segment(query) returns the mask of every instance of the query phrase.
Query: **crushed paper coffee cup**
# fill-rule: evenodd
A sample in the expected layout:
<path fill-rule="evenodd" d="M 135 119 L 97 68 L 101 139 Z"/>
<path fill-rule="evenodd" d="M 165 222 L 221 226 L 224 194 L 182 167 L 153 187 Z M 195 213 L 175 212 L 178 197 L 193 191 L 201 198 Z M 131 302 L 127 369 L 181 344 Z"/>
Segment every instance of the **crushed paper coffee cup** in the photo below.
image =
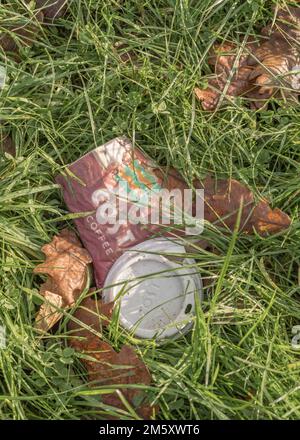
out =
<path fill-rule="evenodd" d="M 185 228 L 172 227 L 172 223 L 176 225 L 180 223 L 181 215 L 184 210 L 184 221 L 188 221 L 194 208 L 193 194 L 189 193 L 185 199 L 183 209 L 180 203 L 178 210 L 176 203 L 171 206 L 170 199 L 161 199 L 160 196 L 172 189 L 179 198 L 188 191 L 187 186 L 180 176 L 174 171 L 165 177 L 156 164 L 145 156 L 139 149 L 133 147 L 128 139 L 121 137 L 113 140 L 93 150 L 68 166 L 63 175 L 58 176 L 56 180 L 62 187 L 64 199 L 69 210 L 73 213 L 81 214 L 79 218 L 74 220 L 83 243 L 93 259 L 95 281 L 98 288 L 102 288 L 109 270 L 117 259 L 128 249 L 150 238 L 167 235 L 177 237 L 186 233 Z M 203 219 L 203 195 L 200 189 L 199 206 L 196 210 L 195 219 Z M 162 206 L 163 213 L 159 212 Z"/>
<path fill-rule="evenodd" d="M 145 241 L 126 251 L 114 264 L 110 270 L 106 279 L 103 291 L 103 301 L 108 302 L 114 301 L 119 307 L 119 321 L 122 326 L 132 332 L 139 338 L 153 338 L 160 339 L 174 337 L 189 330 L 191 326 L 191 319 L 195 312 L 195 299 L 197 295 L 201 302 L 203 294 L 201 280 L 195 268 L 195 260 L 185 257 L 186 249 L 179 241 L 175 242 L 165 238 L 157 238 Z"/>
<path fill-rule="evenodd" d="M 186 251 L 182 243 L 177 240 L 191 230 L 190 218 L 193 212 L 195 202 L 182 178 L 174 171 L 165 178 L 157 166 L 125 138 L 116 138 L 92 151 L 68 166 L 64 175 L 60 175 L 56 180 L 61 184 L 65 201 L 70 211 L 81 215 L 74 220 L 84 246 L 92 256 L 96 286 L 103 289 L 103 300 L 107 302 L 114 301 L 120 305 L 120 324 L 140 338 L 168 338 L 184 332 L 190 328 L 191 317 L 195 310 L 195 296 L 202 297 L 202 289 L 201 280 L 195 269 L 195 260 L 185 257 Z M 200 213 L 196 208 L 196 219 L 201 217 L 204 208 L 200 205 Z M 188 228 L 177 227 L 185 222 L 189 224 Z M 171 204 L 170 189 L 174 197 Z M 175 231 L 170 227 L 176 225 Z"/>

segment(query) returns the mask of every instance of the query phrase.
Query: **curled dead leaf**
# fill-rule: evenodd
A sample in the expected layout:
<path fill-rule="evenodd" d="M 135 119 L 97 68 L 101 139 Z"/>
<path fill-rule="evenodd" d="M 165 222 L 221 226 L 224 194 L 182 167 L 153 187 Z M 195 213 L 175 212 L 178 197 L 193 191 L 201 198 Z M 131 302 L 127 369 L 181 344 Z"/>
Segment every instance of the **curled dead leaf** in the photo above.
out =
<path fill-rule="evenodd" d="M 286 6 L 283 8 L 277 9 L 275 6 L 273 9 L 276 14 L 276 17 L 274 23 L 262 29 L 262 34 L 270 37 L 275 34 L 283 37 L 286 36 L 288 38 L 292 37 L 297 41 L 300 35 L 300 7 Z"/>
<path fill-rule="evenodd" d="M 204 110 L 214 110 L 219 104 L 220 96 L 228 97 L 243 96 L 249 99 L 252 108 L 256 109 L 264 107 L 267 100 L 272 96 L 282 98 L 290 102 L 298 102 L 298 96 L 300 92 L 300 51 L 299 47 L 300 27 L 300 10 L 296 7 L 287 7 L 278 10 L 274 24 L 263 29 L 261 34 L 266 37 L 259 44 L 246 42 L 244 52 L 239 57 L 240 47 L 232 43 L 227 43 L 220 45 L 215 45 L 208 61 L 214 68 L 214 76 L 208 82 L 208 87 L 205 89 L 195 88 L 195 95 L 201 102 Z"/>
<path fill-rule="evenodd" d="M 288 228 L 291 222 L 289 216 L 277 208 L 273 210 L 269 205 L 266 200 L 255 201 L 254 194 L 245 186 L 233 179 L 215 179 L 208 175 L 202 182 L 196 180 L 192 183 L 196 189 L 204 189 L 204 220 L 220 226 L 226 226 L 232 231 L 234 229 L 241 203 L 243 206 L 240 226 L 240 230 L 246 233 L 253 233 L 255 231 L 260 235 L 276 233 Z M 183 191 L 187 186 L 179 172 L 171 168 L 165 174 L 159 169 L 155 169 L 155 173 L 160 180 L 164 182 L 164 186 L 170 191 L 176 188 Z M 168 176 L 166 181 L 164 176 Z"/>
<path fill-rule="evenodd" d="M 201 184 L 198 180 L 194 182 L 195 188 L 204 188 L 204 204 L 204 219 L 214 224 L 226 226 L 232 231 L 236 223 L 239 210 L 242 203 L 242 209 L 240 225 L 240 230 L 246 233 L 253 233 L 255 231 L 259 234 L 263 235 L 268 233 L 270 234 L 279 232 L 289 227 L 291 221 L 288 215 L 277 208 L 273 210 L 264 199 L 256 203 L 253 193 L 246 187 L 234 179 L 228 179 L 218 180 L 208 177 Z"/>
<path fill-rule="evenodd" d="M 282 91 L 283 95 L 287 98 L 293 93 L 300 93 L 300 52 L 297 46 L 292 45 L 287 39 L 280 36 L 274 36 L 268 41 L 261 45 L 259 49 L 254 54 L 255 58 L 257 59 L 258 63 L 254 70 L 250 73 L 250 79 L 255 85 L 257 89 L 257 96 L 265 94 L 269 97 L 279 90 Z"/>
<path fill-rule="evenodd" d="M 39 274 L 44 274 L 48 275 L 52 283 L 52 292 L 60 295 L 63 299 L 64 305 L 73 305 L 76 301 L 83 290 L 86 286 L 87 280 L 87 265 L 92 262 L 90 255 L 82 246 L 75 234 L 71 231 L 64 229 L 59 235 L 54 237 L 51 243 L 47 244 L 42 247 L 42 251 L 46 256 L 45 262 L 39 265 L 34 269 L 34 273 Z"/>
<path fill-rule="evenodd" d="M 1 32 L 0 39 L 0 47 L 6 52 L 13 52 L 18 53 L 21 46 L 32 46 L 37 41 L 37 37 L 41 29 L 40 24 L 44 24 L 47 22 L 52 21 L 63 16 L 67 10 L 68 0 L 36 0 L 36 11 L 33 18 L 18 24 L 8 27 Z M 17 54 L 15 57 L 18 60 Z"/>
<path fill-rule="evenodd" d="M 74 304 L 87 284 L 88 264 L 92 262 L 91 258 L 88 252 L 82 247 L 80 242 L 73 232 L 65 229 L 48 244 L 45 245 L 41 248 L 46 256 L 45 262 L 39 265 L 34 269 L 34 273 L 43 274 L 47 274 L 48 278 L 46 282 L 40 286 L 40 293 L 44 296 L 45 300 L 40 309 L 36 317 L 35 324 L 36 328 L 43 331 L 47 331 L 63 316 L 63 309 L 66 309 Z"/>

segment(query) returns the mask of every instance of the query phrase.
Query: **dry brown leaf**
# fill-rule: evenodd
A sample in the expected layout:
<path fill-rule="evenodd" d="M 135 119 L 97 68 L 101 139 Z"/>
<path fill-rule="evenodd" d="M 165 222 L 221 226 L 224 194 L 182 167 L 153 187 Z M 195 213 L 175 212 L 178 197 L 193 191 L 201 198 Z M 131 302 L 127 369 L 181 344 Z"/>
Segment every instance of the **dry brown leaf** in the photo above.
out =
<path fill-rule="evenodd" d="M 12 139 L 9 135 L 3 135 L 0 139 L 0 152 L 10 154 L 11 156 L 15 156 L 16 152 L 16 149 L 14 143 Z"/>
<path fill-rule="evenodd" d="M 89 336 L 86 341 L 81 341 L 74 339 L 70 340 L 70 345 L 76 350 L 92 359 L 81 358 L 83 363 L 87 369 L 89 381 L 93 382 L 93 386 L 122 385 L 119 390 L 127 401 L 135 410 L 138 415 L 144 419 L 150 419 L 158 409 L 144 402 L 146 396 L 143 390 L 136 388 L 127 388 L 123 385 L 137 385 L 139 384 L 149 386 L 151 383 L 151 376 L 146 366 L 137 355 L 134 349 L 129 346 L 123 346 L 119 354 L 107 343 L 94 336 Z M 124 410 L 126 409 L 117 392 L 115 391 L 111 393 L 102 395 L 102 401 L 106 404 Z M 143 402 L 136 405 L 137 400 Z"/>
<path fill-rule="evenodd" d="M 269 38 L 263 39 L 259 45 L 250 42 L 246 44 L 244 54 L 237 60 L 239 50 L 237 45 L 227 43 L 213 48 L 213 53 L 208 60 L 214 67 L 214 77 L 210 80 L 206 89 L 195 88 L 195 95 L 201 102 L 204 110 L 214 110 L 218 105 L 221 93 L 226 97 L 243 96 L 249 99 L 252 108 L 256 109 L 264 107 L 266 102 L 272 95 L 293 102 L 298 102 L 298 96 L 300 92 L 300 51 L 299 47 L 300 27 L 300 7 L 287 7 L 278 11 L 274 25 L 264 28 L 261 34 Z"/>
<path fill-rule="evenodd" d="M 204 216 L 205 220 L 218 225 L 223 225 L 232 230 L 234 229 L 241 204 L 242 204 L 242 209 L 240 225 L 240 230 L 247 233 L 253 233 L 255 231 L 262 235 L 269 233 L 277 233 L 289 227 L 291 221 L 288 215 L 277 208 L 271 209 L 266 200 L 261 200 L 256 204 L 253 193 L 246 187 L 237 181 L 233 179 L 216 180 L 208 176 L 202 184 L 198 181 L 193 182 L 196 188 L 204 188 L 205 205 L 204 210 Z"/>
<path fill-rule="evenodd" d="M 61 296 L 50 291 L 45 287 L 43 289 L 44 302 L 41 306 L 36 316 L 35 321 L 35 328 L 44 332 L 46 332 L 50 329 L 60 320 L 63 315 L 63 313 L 57 309 L 63 309 L 63 300 Z"/>
<path fill-rule="evenodd" d="M 41 28 L 38 23 L 42 24 L 46 21 L 52 21 L 63 16 L 66 11 L 68 4 L 68 0 L 36 0 L 36 10 L 34 19 L 25 24 L 21 23 L 7 28 L 7 32 L 1 33 L 0 40 L 0 47 L 6 52 L 13 52 L 18 53 L 20 46 L 32 46 L 37 41 L 37 37 Z"/>
<path fill-rule="evenodd" d="M 94 299 L 93 297 L 86 297 L 82 302 L 73 315 L 76 320 L 71 320 L 68 325 L 70 332 L 69 345 L 82 354 L 88 355 L 90 359 L 83 358 L 81 359 L 87 370 L 89 382 L 93 382 L 93 386 L 118 385 L 135 385 L 139 384 L 146 385 L 150 385 L 151 381 L 151 376 L 147 368 L 137 355 L 134 349 L 128 346 L 123 346 L 119 354 L 107 343 L 103 341 L 96 335 L 90 331 L 90 329 L 102 333 L 102 326 L 107 326 L 111 317 L 114 303 L 103 304 L 101 300 Z M 145 403 L 141 403 L 136 408 L 136 400 L 141 401 L 146 397 L 142 389 L 127 388 L 120 387 L 119 390 L 141 418 L 148 419 L 157 411 L 157 407 L 151 407 Z M 106 404 L 124 410 L 126 409 L 123 404 L 117 392 L 115 391 L 108 394 L 102 395 L 102 401 Z"/>
<path fill-rule="evenodd" d="M 298 7 L 286 6 L 285 8 L 277 9 L 275 6 L 273 9 L 276 14 L 275 22 L 271 24 L 262 29 L 261 34 L 269 37 L 275 34 L 275 33 L 283 37 L 286 36 L 289 38 L 291 37 L 295 39 L 295 41 L 299 41 L 300 31 L 300 8 Z"/>
<path fill-rule="evenodd" d="M 9 27 L 7 30 L 7 33 L 3 33 L 0 37 L 0 47 L 6 52 L 18 52 L 20 46 L 32 46 L 36 40 L 39 30 L 38 22 L 43 23 L 44 16 L 42 12 L 37 12 L 35 16 L 35 23 L 33 20 L 25 24 L 21 24 Z"/>
<path fill-rule="evenodd" d="M 53 20 L 61 17 L 65 14 L 68 4 L 68 0 L 37 0 L 36 3 L 36 7 L 40 9 L 44 15 L 46 19 L 48 19 Z"/>
<path fill-rule="evenodd" d="M 240 229 L 247 233 L 253 233 L 255 229 L 258 234 L 276 233 L 289 227 L 291 221 L 288 215 L 277 208 L 272 210 L 266 200 L 262 200 L 256 203 L 253 193 L 245 186 L 233 179 L 223 179 L 218 180 L 209 176 L 204 179 L 202 183 L 198 180 L 194 181 L 194 188 L 204 189 L 204 219 L 214 224 L 227 226 L 232 232 L 238 218 L 237 216 L 242 202 L 243 206 Z M 164 185 L 170 192 L 175 188 L 179 188 L 182 192 L 187 186 L 182 177 L 176 170 L 171 168 L 165 173 L 168 177 Z M 161 169 L 156 169 L 155 174 L 164 182 L 164 174 Z"/>
<path fill-rule="evenodd" d="M 263 29 L 262 34 L 266 35 L 270 38 L 261 44 L 254 53 L 253 58 L 249 60 L 251 64 L 256 66 L 253 72 L 251 73 L 250 78 L 258 87 L 257 92 L 257 96 L 267 93 L 270 97 L 280 89 L 282 97 L 288 99 L 297 96 L 300 90 L 300 51 L 299 47 L 300 27 L 300 9 L 296 7 L 289 7 L 278 11 L 274 25 Z"/>
<path fill-rule="evenodd" d="M 45 262 L 39 265 L 34 269 L 34 273 L 39 274 L 45 274 L 49 276 L 52 284 L 51 292 L 58 294 L 63 298 L 63 305 L 69 306 L 74 304 L 83 290 L 86 287 L 88 270 L 87 265 L 93 261 L 88 252 L 82 247 L 80 242 L 74 232 L 64 229 L 59 235 L 54 237 L 51 243 L 47 244 L 42 247 L 42 251 L 46 256 Z"/>
<path fill-rule="evenodd" d="M 108 325 L 112 315 L 114 304 L 113 302 L 109 303 L 104 303 L 100 300 L 95 300 L 92 296 L 88 296 L 84 298 L 79 307 L 75 311 L 73 316 L 79 321 L 84 324 L 83 326 L 72 320 L 69 323 L 69 329 L 71 332 L 72 337 L 88 337 L 94 334 L 85 328 L 87 326 L 100 334 L 102 331 L 102 327 Z"/>
<path fill-rule="evenodd" d="M 232 96 L 233 97 L 243 95 L 253 87 L 249 80 L 249 76 L 253 70 L 252 66 L 248 65 L 248 59 L 257 46 L 254 42 L 247 42 L 243 51 L 240 55 L 237 45 L 230 43 L 225 43 L 221 45 L 215 45 L 209 58 L 208 63 L 214 66 L 214 77 L 208 81 L 208 87 L 205 89 L 195 88 L 195 96 L 201 101 L 202 107 L 206 110 L 214 110 L 218 104 L 223 92 L 227 97 Z"/>

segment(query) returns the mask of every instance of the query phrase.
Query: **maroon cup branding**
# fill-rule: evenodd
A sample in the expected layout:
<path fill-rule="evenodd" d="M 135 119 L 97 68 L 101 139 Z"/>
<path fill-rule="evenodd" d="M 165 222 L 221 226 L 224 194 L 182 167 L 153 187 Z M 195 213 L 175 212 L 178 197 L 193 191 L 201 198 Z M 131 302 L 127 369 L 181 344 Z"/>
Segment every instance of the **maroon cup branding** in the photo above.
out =
<path fill-rule="evenodd" d="M 133 147 L 128 139 L 121 137 L 113 140 L 95 149 L 68 166 L 64 175 L 60 175 L 55 179 L 62 187 L 64 199 L 69 210 L 73 213 L 83 213 L 82 217 L 74 220 L 84 245 L 91 255 L 93 260 L 96 285 L 101 288 L 108 272 L 114 262 L 127 249 L 151 237 L 171 234 L 166 227 L 170 224 L 187 224 L 192 215 L 193 195 L 191 190 L 187 189 L 184 183 L 180 177 L 175 177 L 176 187 L 169 191 L 168 184 L 164 185 L 164 180 L 161 173 L 157 172 L 158 167 L 139 150 Z M 197 209 L 196 218 L 200 219 L 203 213 L 203 195 L 201 191 Z M 178 230 L 178 235 L 183 234 Z"/>

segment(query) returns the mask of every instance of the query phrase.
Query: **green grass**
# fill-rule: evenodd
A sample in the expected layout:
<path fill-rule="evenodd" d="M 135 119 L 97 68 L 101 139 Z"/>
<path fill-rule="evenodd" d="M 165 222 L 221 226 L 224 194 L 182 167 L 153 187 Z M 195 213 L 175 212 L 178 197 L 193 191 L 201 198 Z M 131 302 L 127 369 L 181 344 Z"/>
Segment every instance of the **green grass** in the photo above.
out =
<path fill-rule="evenodd" d="M 1 129 L 11 131 L 17 146 L 17 158 L 1 156 L 0 161 L 0 240 L 1 252 L 0 319 L 7 329 L 7 348 L 0 350 L 0 419 L 43 419 L 104 418 L 113 413 L 88 386 L 77 355 L 66 348 L 68 313 L 56 332 L 40 340 L 33 328 L 34 315 L 40 303 L 38 291 L 41 278 L 33 275 L 33 268 L 44 258 L 39 248 L 66 225 L 74 227 L 53 177 L 68 163 L 115 136 L 125 134 L 160 164 L 176 167 L 189 182 L 210 173 L 218 177 L 235 178 L 249 186 L 257 196 L 268 197 L 272 205 L 281 208 L 291 215 L 293 222 L 289 231 L 267 238 L 239 235 L 233 239 L 222 231 L 206 226 L 203 236 L 213 247 L 210 252 L 195 248 L 192 255 L 205 282 L 206 302 L 198 310 L 193 331 L 181 338 L 159 346 L 153 341 L 137 344 L 140 354 L 153 375 L 153 385 L 148 391 L 150 399 L 162 407 L 158 419 L 298 419 L 300 415 L 299 375 L 300 369 L 300 352 L 291 348 L 292 326 L 300 323 L 299 272 L 300 242 L 299 208 L 300 204 L 299 177 L 300 134 L 299 109 L 272 101 L 268 111 L 251 112 L 241 99 L 215 114 L 203 112 L 193 96 L 193 87 L 204 83 L 203 76 L 209 73 L 206 54 L 213 43 L 226 38 L 235 41 L 246 33 L 254 35 L 272 18 L 271 5 L 285 3 L 280 1 L 184 0 L 129 1 L 73 0 L 67 15 L 53 26 L 44 27 L 36 45 L 22 51 L 20 64 L 0 52 L 0 62 L 7 67 L 8 81 L 0 96 L 0 119 L 4 124 Z M 15 21 L 24 10 L 22 1 L 0 2 L 0 20 Z M 138 343 L 113 325 L 107 336 L 116 349 L 124 342 Z M 121 62 L 120 53 L 133 50 L 137 58 L 134 62 Z M 116 50 L 116 42 L 120 42 L 125 46 Z"/>

